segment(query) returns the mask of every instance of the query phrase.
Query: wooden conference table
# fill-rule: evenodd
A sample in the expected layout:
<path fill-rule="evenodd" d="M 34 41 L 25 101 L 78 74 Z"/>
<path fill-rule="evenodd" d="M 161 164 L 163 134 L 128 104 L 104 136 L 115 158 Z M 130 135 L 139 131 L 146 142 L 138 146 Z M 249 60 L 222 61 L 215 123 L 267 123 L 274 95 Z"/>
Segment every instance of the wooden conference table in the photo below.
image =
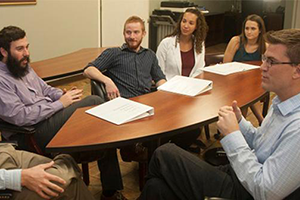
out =
<path fill-rule="evenodd" d="M 84 67 L 90 62 L 94 60 L 107 48 L 85 48 L 68 54 L 57 57 L 44 60 L 31 63 L 31 66 L 38 75 L 45 81 L 52 81 L 73 76 L 82 74 L 83 70 Z"/>
<path fill-rule="evenodd" d="M 173 135 L 201 126 L 205 125 L 217 120 L 218 111 L 221 106 L 227 105 L 231 105 L 233 100 L 237 100 L 240 107 L 248 106 L 268 95 L 261 87 L 261 73 L 259 69 L 246 71 L 225 76 L 205 72 L 199 76 L 201 78 L 213 81 L 213 89 L 195 97 L 191 97 L 162 91 L 158 91 L 133 98 L 132 100 L 154 107 L 154 115 L 152 116 L 118 126 L 85 113 L 88 108 L 81 108 L 76 111 L 46 147 L 48 152 L 78 152 L 94 150 L 99 150 L 105 148 L 118 147 L 135 143 L 136 142 L 152 141 L 159 138 Z"/>

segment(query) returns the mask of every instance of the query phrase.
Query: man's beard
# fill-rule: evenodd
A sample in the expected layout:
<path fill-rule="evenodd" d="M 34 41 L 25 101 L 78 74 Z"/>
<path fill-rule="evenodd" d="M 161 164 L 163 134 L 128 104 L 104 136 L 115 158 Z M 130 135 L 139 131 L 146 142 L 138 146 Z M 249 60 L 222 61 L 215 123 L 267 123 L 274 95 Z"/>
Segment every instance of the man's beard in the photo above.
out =
<path fill-rule="evenodd" d="M 132 46 L 134 45 L 130 45 L 131 40 L 125 40 L 127 45 L 130 49 L 135 50 L 141 45 L 142 41 L 143 40 L 138 41 L 136 45 Z"/>
<path fill-rule="evenodd" d="M 28 72 L 28 67 L 29 69 L 28 63 L 29 65 L 30 60 L 29 56 L 25 56 L 20 60 L 19 61 L 16 59 L 9 53 L 7 59 L 6 66 L 7 64 L 8 69 L 14 77 L 19 79 L 20 78 L 24 77 Z M 25 67 L 22 67 L 21 64 L 24 60 L 27 60 L 27 63 Z"/>

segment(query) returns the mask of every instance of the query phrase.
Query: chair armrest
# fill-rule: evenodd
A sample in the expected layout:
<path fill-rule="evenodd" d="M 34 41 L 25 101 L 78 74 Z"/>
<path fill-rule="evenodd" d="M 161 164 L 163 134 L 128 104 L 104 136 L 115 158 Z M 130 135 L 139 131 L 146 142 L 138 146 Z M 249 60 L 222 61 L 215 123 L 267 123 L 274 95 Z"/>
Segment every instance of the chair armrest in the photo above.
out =
<path fill-rule="evenodd" d="M 209 53 L 205 54 L 205 66 L 213 65 L 223 62 L 224 54 L 223 52 L 218 52 L 220 53 Z"/>
<path fill-rule="evenodd" d="M 0 121 L 0 130 L 2 131 L 6 131 L 16 133 L 30 134 L 34 134 L 36 131 L 34 126 L 20 126 L 14 125 L 4 121 L 1 118 Z"/>
<path fill-rule="evenodd" d="M 109 100 L 107 94 L 104 83 L 94 80 L 91 79 L 91 94 L 94 95 L 100 96 L 102 98 L 106 101 L 108 101 Z"/>

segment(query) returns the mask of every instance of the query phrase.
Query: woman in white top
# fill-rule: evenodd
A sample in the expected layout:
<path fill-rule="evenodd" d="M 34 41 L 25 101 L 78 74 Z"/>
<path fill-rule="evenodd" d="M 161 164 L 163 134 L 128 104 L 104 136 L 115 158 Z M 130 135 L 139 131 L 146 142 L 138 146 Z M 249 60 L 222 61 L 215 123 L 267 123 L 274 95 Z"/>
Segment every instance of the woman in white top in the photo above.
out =
<path fill-rule="evenodd" d="M 166 76 L 167 80 L 171 79 L 174 75 L 180 75 L 192 77 L 199 75 L 203 71 L 201 70 L 205 65 L 204 57 L 205 55 L 205 49 L 204 42 L 206 38 L 208 27 L 204 17 L 202 13 L 197 9 L 187 9 L 180 18 L 172 34 L 163 39 L 158 47 L 156 54 L 158 59 L 159 65 Z"/>
<path fill-rule="evenodd" d="M 172 34 L 163 39 L 158 47 L 156 54 L 158 59 L 159 65 L 166 76 L 167 81 L 176 75 L 180 75 L 185 76 L 194 77 L 198 75 L 203 71 L 201 70 L 205 65 L 204 57 L 205 53 L 204 41 L 205 41 L 208 29 L 205 19 L 202 13 L 197 9 L 187 9 L 180 18 Z M 198 137 L 202 130 L 198 128 L 178 135 L 171 138 L 167 138 L 164 140 L 169 140 L 174 143 L 183 148 L 189 150 L 194 150 L 190 148 L 191 144 L 196 142 Z M 161 140 L 162 144 L 167 141 Z"/>

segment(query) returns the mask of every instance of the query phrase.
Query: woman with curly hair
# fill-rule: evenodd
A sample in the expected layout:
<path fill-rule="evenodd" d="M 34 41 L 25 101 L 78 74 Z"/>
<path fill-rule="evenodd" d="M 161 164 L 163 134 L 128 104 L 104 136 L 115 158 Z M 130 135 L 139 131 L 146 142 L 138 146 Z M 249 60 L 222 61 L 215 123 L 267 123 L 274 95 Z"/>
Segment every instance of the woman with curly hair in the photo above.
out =
<path fill-rule="evenodd" d="M 205 19 L 202 13 L 197 9 L 187 9 L 180 18 L 173 32 L 164 39 L 163 39 L 158 47 L 156 54 L 158 59 L 159 65 L 166 76 L 167 81 L 168 80 L 177 75 L 187 76 L 192 77 L 199 75 L 202 71 L 201 69 L 205 66 L 204 55 L 205 57 L 205 50 L 204 41 L 205 41 L 208 29 Z M 175 136 L 171 138 L 166 138 L 160 142 L 164 143 L 168 141 L 174 143 L 184 149 L 188 150 L 199 151 L 196 149 L 191 149 L 190 145 L 194 143 L 200 134 L 202 129 L 198 128 Z"/>
<path fill-rule="evenodd" d="M 180 18 L 173 32 L 164 39 L 163 39 L 158 47 L 156 54 L 158 59 L 159 65 L 166 76 L 167 80 L 171 79 L 174 75 L 180 75 L 192 77 L 199 75 L 203 71 L 201 70 L 205 65 L 204 57 L 205 55 L 205 49 L 204 42 L 206 38 L 208 27 L 204 17 L 202 13 L 197 9 L 187 9 Z"/>

